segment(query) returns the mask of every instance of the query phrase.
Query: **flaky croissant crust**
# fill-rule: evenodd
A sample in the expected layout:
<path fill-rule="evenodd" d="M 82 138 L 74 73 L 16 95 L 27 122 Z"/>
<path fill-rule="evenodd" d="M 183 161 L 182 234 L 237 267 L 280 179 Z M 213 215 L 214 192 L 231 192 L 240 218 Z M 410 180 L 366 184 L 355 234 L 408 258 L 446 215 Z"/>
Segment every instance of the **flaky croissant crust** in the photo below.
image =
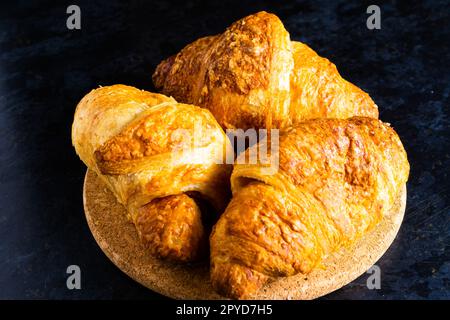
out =
<path fill-rule="evenodd" d="M 119 202 L 127 208 L 129 217 L 136 226 L 140 236 L 149 246 L 150 252 L 162 257 L 180 261 L 195 260 L 207 245 L 207 238 L 201 220 L 201 211 L 191 195 L 195 194 L 209 201 L 220 211 L 226 206 L 231 167 L 225 164 L 225 159 L 232 150 L 224 132 L 209 111 L 195 106 L 177 103 L 173 98 L 140 90 L 125 85 L 114 85 L 93 90 L 82 99 L 77 107 L 72 128 L 72 141 L 77 153 L 86 165 L 100 176 L 114 194 Z M 192 135 L 176 135 L 184 132 Z"/>
<path fill-rule="evenodd" d="M 299 273 L 307 273 L 319 265 L 324 256 L 344 246 L 348 246 L 378 223 L 389 211 L 408 177 L 409 167 L 405 151 L 397 135 L 392 128 L 378 120 L 361 117 L 355 117 L 347 120 L 323 119 L 305 121 L 281 135 L 279 145 L 279 171 L 273 175 L 264 174 L 265 165 L 235 164 L 231 180 L 233 195 L 232 200 L 214 228 L 210 239 L 211 249 L 211 280 L 214 288 L 224 295 L 235 298 L 250 297 L 270 277 L 287 276 Z"/>
<path fill-rule="evenodd" d="M 328 60 L 319 56 L 305 44 L 291 40 L 281 21 L 275 15 L 265 12 L 260 12 L 244 18 L 234 23 L 222 34 L 202 38 L 188 45 L 177 54 L 161 62 L 153 75 L 154 85 L 165 94 L 175 97 L 179 101 L 195 104 L 209 109 L 224 128 L 284 128 L 303 120 L 314 118 L 346 118 L 357 115 L 378 118 L 378 108 L 368 94 L 345 80 L 340 76 L 335 66 Z"/>

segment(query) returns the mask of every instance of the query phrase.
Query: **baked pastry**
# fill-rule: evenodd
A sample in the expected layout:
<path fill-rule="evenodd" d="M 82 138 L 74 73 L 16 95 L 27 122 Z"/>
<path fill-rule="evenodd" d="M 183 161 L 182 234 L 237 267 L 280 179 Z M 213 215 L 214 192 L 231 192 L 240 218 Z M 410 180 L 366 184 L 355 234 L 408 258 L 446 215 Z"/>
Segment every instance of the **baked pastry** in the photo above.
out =
<path fill-rule="evenodd" d="M 153 75 L 153 82 L 158 90 L 182 102 L 194 104 L 209 109 L 223 128 L 285 128 L 305 119 L 320 118 L 345 118 L 356 116 L 378 117 L 378 109 L 368 94 L 342 78 L 333 63 L 319 56 L 305 44 L 289 40 L 290 36 L 277 16 L 266 12 L 260 12 L 244 18 L 234 23 L 222 34 L 202 38 L 188 45 L 177 54 L 161 62 Z"/>
<path fill-rule="evenodd" d="M 135 225 L 140 236 L 152 254 L 175 261 L 193 261 L 207 253 L 208 234 L 202 221 L 209 212 L 202 212 L 200 202 L 204 199 L 220 212 L 226 205 L 228 198 L 230 166 L 226 164 L 226 157 L 233 157 L 232 150 L 224 132 L 208 110 L 191 105 L 178 103 L 172 98 L 123 85 L 114 85 L 93 90 L 82 99 L 77 107 L 72 128 L 72 141 L 77 153 L 85 164 L 99 175 L 113 193 L 119 202 L 127 208 L 129 218 Z"/>
<path fill-rule="evenodd" d="M 410 171 L 406 153 L 398 136 L 390 126 L 376 119 L 364 117 L 355 117 L 348 119 L 319 119 L 302 122 L 282 134 L 279 140 L 279 168 L 276 174 L 268 175 L 264 172 L 267 164 L 235 164 L 231 178 L 233 198 L 215 226 L 210 238 L 211 256 L 211 283 L 219 293 L 232 298 L 249 298 L 270 278 L 309 272 L 319 266 L 325 256 L 343 247 L 348 247 L 378 223 L 390 210 L 407 180 Z M 256 145 L 245 152 L 252 152 Z"/>

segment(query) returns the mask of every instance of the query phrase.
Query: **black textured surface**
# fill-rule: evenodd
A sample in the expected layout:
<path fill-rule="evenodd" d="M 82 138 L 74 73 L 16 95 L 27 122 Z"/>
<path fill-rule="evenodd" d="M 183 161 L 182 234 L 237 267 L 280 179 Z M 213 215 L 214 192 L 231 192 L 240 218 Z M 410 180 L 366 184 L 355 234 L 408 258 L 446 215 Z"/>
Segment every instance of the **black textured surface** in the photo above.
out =
<path fill-rule="evenodd" d="M 448 174 L 450 166 L 450 138 L 449 107 L 450 75 L 449 33 L 450 7 L 447 1 L 396 1 L 390 4 L 380 4 L 382 17 L 381 30 L 367 30 L 366 25 L 368 3 L 343 1 L 290 1 L 286 4 L 241 0 L 237 2 L 190 1 L 162 2 L 77 1 L 82 13 L 82 30 L 72 32 L 66 28 L 66 9 L 72 2 L 43 1 L 39 2 L 15 1 L 13 5 L 0 5 L 0 298 L 59 298 L 68 299 L 121 298 L 159 299 L 164 298 L 135 283 L 117 269 L 102 253 L 88 230 L 82 208 L 82 184 L 85 168 L 71 147 L 70 128 L 75 107 L 83 95 L 96 86 L 122 83 L 153 91 L 151 75 L 157 63 L 199 37 L 220 32 L 232 22 L 246 15 L 263 9 L 277 13 L 294 39 L 303 41 L 335 63 L 343 76 L 369 92 L 380 108 L 382 119 L 391 123 L 399 134 L 407 150 L 411 165 L 406 216 L 398 238 L 378 264 L 382 272 L 381 290 L 367 290 L 365 275 L 342 289 L 325 297 L 331 299 L 450 298 L 450 184 Z M 82 272 L 82 289 L 69 291 L 66 287 L 66 267 L 72 264 L 80 265 Z"/>

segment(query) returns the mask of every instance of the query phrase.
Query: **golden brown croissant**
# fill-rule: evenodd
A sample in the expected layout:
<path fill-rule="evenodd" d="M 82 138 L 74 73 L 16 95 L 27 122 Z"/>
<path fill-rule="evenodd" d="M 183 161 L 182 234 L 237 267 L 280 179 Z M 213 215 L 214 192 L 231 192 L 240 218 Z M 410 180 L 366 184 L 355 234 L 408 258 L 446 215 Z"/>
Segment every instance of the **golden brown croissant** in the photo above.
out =
<path fill-rule="evenodd" d="M 203 198 L 210 202 L 218 211 L 226 206 L 230 170 L 224 159 L 232 149 L 228 146 L 229 142 L 224 132 L 209 111 L 195 106 L 177 103 L 174 99 L 123 85 L 114 85 L 93 90 L 82 99 L 76 109 L 72 130 L 72 141 L 77 153 L 86 165 L 97 173 L 112 191 L 120 203 L 126 206 L 129 217 L 135 225 L 141 238 L 153 254 L 176 261 L 192 261 L 207 252 L 208 236 L 202 223 L 201 211 L 196 202 L 198 198 Z"/>
<path fill-rule="evenodd" d="M 342 78 L 333 63 L 319 56 L 305 44 L 289 40 L 290 36 L 277 16 L 264 12 L 260 12 L 233 23 L 223 34 L 202 38 L 188 45 L 177 54 L 161 62 L 153 75 L 153 81 L 157 89 L 179 101 L 190 103 L 209 109 L 223 128 L 284 128 L 303 120 L 315 118 L 346 118 L 357 115 L 378 118 L 378 109 L 368 94 Z"/>
<path fill-rule="evenodd" d="M 378 120 L 364 117 L 354 117 L 346 120 L 334 119 L 308 120 L 282 134 L 279 140 L 279 171 L 273 175 L 264 174 L 265 165 L 235 164 L 231 179 L 233 198 L 215 226 L 210 238 L 211 254 L 211 280 L 214 288 L 220 293 L 233 298 L 249 298 L 271 277 L 294 275 L 298 273 L 307 273 L 320 264 L 323 257 L 341 247 L 350 245 L 380 221 L 389 211 L 408 177 L 409 167 L 405 151 L 398 136 L 392 128 Z M 252 147 L 245 152 L 251 152 Z"/>

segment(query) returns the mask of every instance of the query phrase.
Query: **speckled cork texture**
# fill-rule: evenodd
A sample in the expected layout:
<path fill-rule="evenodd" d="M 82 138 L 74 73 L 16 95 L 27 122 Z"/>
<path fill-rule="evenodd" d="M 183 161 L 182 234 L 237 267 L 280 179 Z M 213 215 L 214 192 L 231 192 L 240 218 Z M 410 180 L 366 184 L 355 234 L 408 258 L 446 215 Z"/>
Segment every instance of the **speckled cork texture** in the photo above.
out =
<path fill-rule="evenodd" d="M 99 246 L 115 265 L 133 279 L 150 289 L 172 298 L 183 299 L 224 299 L 214 292 L 209 281 L 209 270 L 208 261 L 187 265 L 170 263 L 153 257 L 146 252 L 138 237 L 133 224 L 127 220 L 125 208 L 117 202 L 113 195 L 93 171 L 88 170 L 85 177 L 83 198 L 86 217 L 91 231 Z M 338 289 L 355 279 L 371 267 L 387 250 L 395 238 L 403 219 L 406 202 L 406 187 L 404 187 L 390 214 L 379 223 L 376 228 L 367 234 L 350 249 L 343 249 L 326 258 L 322 263 L 327 269 L 317 269 L 307 275 L 299 274 L 295 276 L 276 279 L 264 286 L 253 298 L 258 299 L 312 299 L 322 296 Z"/>

